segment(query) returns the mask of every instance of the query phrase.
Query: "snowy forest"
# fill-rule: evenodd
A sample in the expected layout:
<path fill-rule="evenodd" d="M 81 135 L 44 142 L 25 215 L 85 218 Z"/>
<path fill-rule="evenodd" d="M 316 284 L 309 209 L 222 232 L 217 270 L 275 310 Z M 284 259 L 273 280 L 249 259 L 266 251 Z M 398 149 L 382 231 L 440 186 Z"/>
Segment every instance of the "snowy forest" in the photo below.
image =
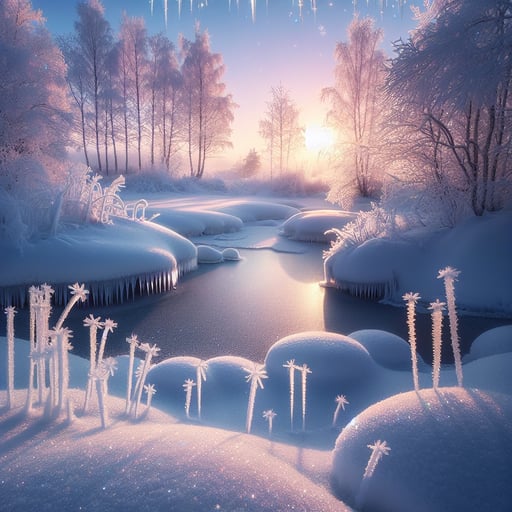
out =
<path fill-rule="evenodd" d="M 415 28 L 385 51 L 385 32 L 376 19 L 354 12 L 331 53 L 331 81 L 315 92 L 324 108 L 322 129 L 312 132 L 291 87 L 277 80 L 253 123 L 258 137 L 243 142 L 251 149 L 222 171 L 213 170 L 211 161 L 234 148 L 237 101 L 226 78 L 226 64 L 207 28 L 196 20 L 192 39 L 172 30 L 152 34 L 145 18 L 124 14 L 115 23 L 107 16 L 108 0 L 79 0 L 65 33 L 55 35 L 47 29 L 45 15 L 28 0 L 0 1 L 0 304 L 5 314 L 0 322 L 0 510 L 123 510 L 353 510 L 357 512 L 509 511 L 512 506 L 512 396 L 512 230 L 512 0 L 427 0 L 420 8 L 399 1 L 400 9 L 410 9 Z M 291 12 L 316 14 L 329 7 L 319 2 L 292 2 Z M 309 173 L 300 163 L 309 148 L 319 169 Z M 255 2 L 248 2 L 251 24 L 261 23 Z M 376 15 L 384 16 L 387 2 L 376 2 Z"/>

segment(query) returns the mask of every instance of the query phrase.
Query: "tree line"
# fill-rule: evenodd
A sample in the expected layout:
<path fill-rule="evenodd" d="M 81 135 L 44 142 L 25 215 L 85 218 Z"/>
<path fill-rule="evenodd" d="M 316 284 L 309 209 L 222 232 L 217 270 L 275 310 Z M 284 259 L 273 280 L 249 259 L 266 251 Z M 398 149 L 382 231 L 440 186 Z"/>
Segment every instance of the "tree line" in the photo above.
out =
<path fill-rule="evenodd" d="M 143 18 L 123 17 L 119 33 L 115 37 L 99 0 L 91 0 L 77 5 L 77 20 L 74 25 L 74 32 L 58 40 L 67 66 L 67 81 L 75 109 L 78 114 L 73 133 L 77 144 L 83 151 L 86 164 L 94 167 L 101 173 L 128 173 L 132 168 L 141 171 L 145 157 L 151 167 L 157 166 L 171 170 L 174 159 L 179 151 L 185 154 L 191 176 L 200 178 L 204 172 L 207 157 L 216 151 L 230 145 L 231 124 L 235 105 L 222 80 L 224 71 L 222 56 L 211 51 L 208 33 L 197 25 L 193 42 L 180 35 L 177 46 L 163 34 L 148 35 Z"/>

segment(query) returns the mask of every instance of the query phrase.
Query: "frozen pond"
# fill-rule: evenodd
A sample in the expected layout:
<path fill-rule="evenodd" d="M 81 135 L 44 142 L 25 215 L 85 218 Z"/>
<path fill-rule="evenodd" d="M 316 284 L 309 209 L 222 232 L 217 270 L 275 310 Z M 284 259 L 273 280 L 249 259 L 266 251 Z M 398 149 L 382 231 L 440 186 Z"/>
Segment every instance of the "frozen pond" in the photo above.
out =
<path fill-rule="evenodd" d="M 125 338 L 135 332 L 140 340 L 158 344 L 161 349 L 160 359 L 181 355 L 197 356 L 205 359 L 220 355 L 236 355 L 262 362 L 268 349 L 274 342 L 287 335 L 310 330 L 324 330 L 347 334 L 360 329 L 380 329 L 392 332 L 407 339 L 405 309 L 393 307 L 351 297 L 336 290 L 323 288 L 318 283 L 323 280 L 322 255 L 323 245 L 306 245 L 306 252 L 302 254 L 281 253 L 266 249 L 240 250 L 243 261 L 200 266 L 198 270 L 184 276 L 175 291 L 158 296 L 140 297 L 134 301 L 115 306 L 74 309 L 65 324 L 75 332 L 72 342 L 76 354 L 88 356 L 88 332 L 82 324 L 84 317 L 91 313 L 104 319 L 108 316 L 118 323 L 118 328 L 108 337 L 107 352 L 111 355 L 126 354 L 128 349 Z M 460 331 L 463 352 L 467 352 L 470 344 L 477 335 L 490 328 L 511 323 L 507 320 L 460 317 Z M 427 362 L 431 359 L 431 330 L 430 315 L 418 315 L 417 326 L 420 351 Z M 28 337 L 27 313 L 23 311 L 16 316 L 16 334 L 20 337 Z M 445 341 L 446 361 L 450 355 L 450 345 Z M 0 326 L 5 333 L 5 318 Z"/>

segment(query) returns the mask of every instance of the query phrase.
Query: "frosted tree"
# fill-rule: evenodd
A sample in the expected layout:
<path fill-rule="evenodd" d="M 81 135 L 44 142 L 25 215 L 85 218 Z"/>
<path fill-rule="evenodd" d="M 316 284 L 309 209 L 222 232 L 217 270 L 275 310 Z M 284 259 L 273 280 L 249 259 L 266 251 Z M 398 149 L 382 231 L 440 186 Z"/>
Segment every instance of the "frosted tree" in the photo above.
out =
<path fill-rule="evenodd" d="M 432 372 L 433 382 L 433 388 L 437 389 L 439 384 L 441 361 L 442 331 L 443 310 L 445 309 L 445 303 L 441 302 L 437 299 L 436 301 L 431 303 L 429 309 L 433 312 L 431 313 L 432 321 L 433 356 L 433 368 Z"/>
<path fill-rule="evenodd" d="M 7 393 L 7 405 L 9 409 L 13 406 L 14 380 L 14 373 L 15 369 L 14 358 L 14 316 L 16 313 L 16 309 L 12 306 L 10 306 L 5 309 L 7 328 L 6 327 L 7 341 L 7 387 L 6 385 Z"/>
<path fill-rule="evenodd" d="M 271 99 L 267 104 L 267 108 L 262 119 L 259 121 L 259 133 L 266 142 L 270 159 L 271 179 L 273 172 L 275 158 L 277 160 L 279 173 L 281 174 L 289 168 L 289 160 L 294 151 L 298 149 L 304 145 L 304 129 L 300 124 L 300 113 L 294 101 L 291 99 L 289 91 L 281 85 L 270 88 Z"/>
<path fill-rule="evenodd" d="M 268 431 L 269 437 L 272 436 L 273 424 L 273 422 L 274 418 L 278 415 L 271 409 L 270 409 L 263 412 L 263 417 L 268 423 Z"/>
<path fill-rule="evenodd" d="M 200 360 L 196 367 L 197 396 L 197 400 L 198 418 L 201 419 L 202 397 L 202 382 L 206 380 L 206 370 L 208 365 L 206 361 Z"/>
<path fill-rule="evenodd" d="M 306 412 L 307 398 L 307 375 L 312 373 L 312 372 L 305 363 L 297 369 L 301 372 L 302 401 L 302 430 L 305 431 Z"/>
<path fill-rule="evenodd" d="M 139 345 L 138 337 L 134 333 L 130 337 L 126 338 L 126 342 L 130 345 L 129 354 L 129 362 L 127 378 L 127 389 L 126 400 L 125 413 L 128 414 L 129 410 L 131 397 L 132 393 L 133 377 L 134 359 L 136 349 Z"/>
<path fill-rule="evenodd" d="M 381 178 L 377 174 L 376 155 L 379 150 L 379 126 L 382 121 L 382 112 L 381 91 L 384 81 L 384 54 L 378 47 L 382 40 L 382 30 L 374 28 L 374 19 L 368 18 L 360 19 L 356 16 L 348 27 L 348 42 L 340 42 L 336 45 L 335 54 L 336 65 L 334 75 L 334 85 L 322 90 L 322 100 L 329 105 L 330 109 L 327 116 L 328 123 L 336 129 L 338 136 L 336 151 L 342 167 L 338 169 L 332 180 L 328 199 L 339 204 L 345 203 L 355 194 L 365 197 L 372 197 L 380 187 Z"/>
<path fill-rule="evenodd" d="M 217 151 L 230 147 L 231 124 L 234 118 L 233 113 L 235 106 L 231 95 L 225 92 L 225 84 L 221 81 L 225 70 L 221 54 L 211 53 L 209 36 L 207 32 L 201 33 L 199 25 L 196 25 L 195 38 L 193 42 L 184 38 L 180 39 L 180 50 L 184 58 L 181 68 L 183 81 L 182 98 L 185 120 L 185 136 L 191 177 L 201 178 L 205 171 L 205 166 L 207 158 Z"/>
<path fill-rule="evenodd" d="M 65 63 L 49 32 L 45 27 L 42 12 L 33 9 L 30 0 L 1 0 L 0 5 L 0 46 L 1 50 L 0 69 L 0 202 L 4 235 L 16 242 L 37 235 L 43 230 L 49 230 L 52 220 L 47 206 L 57 198 L 55 183 L 63 178 L 65 170 L 65 154 L 71 118 L 65 79 Z"/>
<path fill-rule="evenodd" d="M 249 374 L 245 377 L 247 382 L 250 383 L 250 387 L 246 419 L 246 432 L 250 433 L 251 429 L 257 388 L 259 387 L 262 389 L 264 388 L 262 379 L 267 378 L 267 374 L 264 365 L 254 363 L 251 368 L 244 368 L 242 369 Z"/>
<path fill-rule="evenodd" d="M 345 410 L 345 405 L 349 404 L 349 402 L 344 395 L 337 395 L 335 399 L 336 406 L 335 411 L 333 417 L 332 426 L 335 427 L 337 422 L 338 417 L 341 410 Z"/>
<path fill-rule="evenodd" d="M 447 306 L 449 319 L 450 333 L 453 352 L 458 386 L 463 387 L 463 374 L 461 356 L 459 335 L 458 334 L 458 319 L 456 309 L 454 283 L 457 279 L 460 273 L 461 272 L 449 266 L 439 271 L 438 278 L 444 280 Z"/>
<path fill-rule="evenodd" d="M 186 379 L 183 385 L 183 386 L 185 393 L 185 408 L 186 418 L 190 420 L 190 410 L 192 391 L 193 387 L 197 384 L 191 379 Z"/>
<path fill-rule="evenodd" d="M 75 23 L 75 34 L 68 42 L 68 48 L 65 54 L 73 60 L 70 64 L 70 73 L 68 73 L 68 82 L 83 95 L 83 100 L 86 104 L 87 109 L 85 113 L 86 122 L 91 117 L 92 122 L 98 169 L 101 174 L 103 167 L 101 155 L 100 138 L 102 131 L 102 97 L 107 88 L 107 83 L 109 63 L 108 59 L 113 43 L 113 39 L 110 26 L 104 15 L 104 7 L 99 0 L 88 0 L 77 4 L 78 19 Z"/>
<path fill-rule="evenodd" d="M 509 117 L 511 81 L 509 50 L 512 39 L 509 0 L 437 0 L 425 4 L 424 12 L 416 9 L 418 25 L 407 41 L 400 40 L 395 45 L 396 57 L 392 60 L 387 80 L 387 89 L 390 94 L 389 105 L 396 104 L 398 137 L 403 138 L 405 133 L 414 133 L 419 154 L 430 154 L 430 166 L 424 170 L 431 176 L 430 186 L 439 185 L 436 192 L 452 208 L 467 207 L 477 216 L 502 208 L 510 201 L 512 176 L 509 163 L 512 140 L 512 125 Z M 452 189 L 463 195 L 463 200 L 453 201 Z M 396 154 L 403 152 L 394 143 Z"/>
<path fill-rule="evenodd" d="M 416 335 L 415 320 L 416 305 L 418 300 L 421 298 L 418 293 L 409 292 L 403 296 L 403 300 L 407 302 L 407 321 L 411 354 L 413 381 L 415 391 L 419 390 L 418 368 Z"/>
<path fill-rule="evenodd" d="M 288 369 L 289 377 L 289 383 L 290 405 L 290 427 L 293 432 L 294 414 L 294 407 L 295 385 L 295 371 L 299 368 L 295 365 L 295 361 L 296 360 L 292 359 L 283 364 L 283 367 Z"/>

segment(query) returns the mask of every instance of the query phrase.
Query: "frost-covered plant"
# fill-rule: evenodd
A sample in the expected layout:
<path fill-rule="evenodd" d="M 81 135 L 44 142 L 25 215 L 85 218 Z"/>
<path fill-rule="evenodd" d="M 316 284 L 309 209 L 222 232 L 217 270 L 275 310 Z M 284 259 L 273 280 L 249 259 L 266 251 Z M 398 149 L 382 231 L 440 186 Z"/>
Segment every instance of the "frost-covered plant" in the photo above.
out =
<path fill-rule="evenodd" d="M 273 419 L 278 415 L 271 409 L 270 409 L 263 412 L 263 418 L 267 420 L 268 424 L 268 433 L 269 437 L 272 436 L 273 423 Z"/>
<path fill-rule="evenodd" d="M 117 323 L 108 317 L 103 323 L 103 331 L 99 347 L 97 359 L 97 365 L 101 364 L 103 360 L 106 343 L 108 335 L 111 332 L 117 327 Z"/>
<path fill-rule="evenodd" d="M 312 373 L 312 372 L 305 363 L 301 366 L 297 368 L 301 371 L 302 395 L 302 430 L 305 431 L 306 408 L 307 390 L 307 375 Z"/>
<path fill-rule="evenodd" d="M 457 279 L 460 273 L 461 272 L 449 266 L 441 270 L 439 270 L 438 279 L 443 279 L 444 281 L 447 305 L 449 319 L 450 333 L 455 365 L 458 386 L 463 387 L 463 376 L 459 337 L 458 332 L 458 319 L 456 310 L 455 299 L 454 283 Z"/>
<path fill-rule="evenodd" d="M 113 375 L 117 367 L 116 362 L 114 358 L 109 357 L 102 361 L 94 370 L 93 377 L 96 383 L 96 387 L 102 428 L 107 428 L 109 421 L 109 417 L 107 404 L 108 402 L 108 380 L 111 375 Z"/>
<path fill-rule="evenodd" d="M 264 388 L 262 380 L 263 379 L 268 377 L 263 365 L 254 363 L 252 368 L 243 368 L 243 370 L 249 374 L 245 377 L 247 382 L 250 383 L 250 388 L 248 402 L 246 421 L 246 429 L 247 433 L 250 433 L 252 424 L 253 413 L 254 409 L 256 393 L 258 386 L 262 389 Z"/>
<path fill-rule="evenodd" d="M 54 364 L 55 376 L 53 380 L 53 385 L 56 391 L 58 414 L 62 411 L 66 402 L 69 383 L 69 360 L 68 353 L 72 348 L 68 339 L 72 337 L 71 331 L 67 328 L 62 328 L 55 328 L 50 333 L 52 340 L 55 345 L 53 348 L 54 358 L 53 357 Z"/>
<path fill-rule="evenodd" d="M 144 385 L 144 390 L 146 394 L 147 399 L 146 402 L 146 411 L 148 414 L 151 407 L 152 397 L 156 394 L 156 390 L 153 384 L 147 384 L 149 385 Z"/>
<path fill-rule="evenodd" d="M 340 410 L 345 410 L 345 405 L 349 404 L 349 402 L 344 395 L 337 395 L 335 399 L 336 406 L 335 411 L 333 417 L 332 426 L 335 427 L 339 414 Z"/>
<path fill-rule="evenodd" d="M 381 238 L 392 234 L 397 231 L 396 221 L 394 212 L 389 211 L 375 203 L 371 203 L 371 210 L 367 211 L 360 211 L 352 222 L 346 224 L 342 229 L 334 228 L 329 230 L 324 234 L 333 234 L 337 237 L 331 244 L 330 249 L 324 253 L 324 258 L 346 247 L 356 247 L 373 238 Z"/>
<path fill-rule="evenodd" d="M 16 309 L 12 306 L 8 306 L 5 310 L 6 317 L 7 353 L 7 405 L 9 409 L 13 406 L 14 378 L 14 371 L 15 367 L 14 362 L 14 316 L 16 313 Z"/>
<path fill-rule="evenodd" d="M 417 392 L 419 389 L 418 366 L 417 354 L 417 350 L 415 322 L 415 308 L 417 301 L 421 298 L 418 293 L 409 292 L 403 295 L 403 299 L 407 304 L 407 319 L 411 356 L 413 380 L 414 388 Z"/>
<path fill-rule="evenodd" d="M 148 372 L 151 367 L 151 359 L 158 354 L 160 350 L 155 343 L 152 347 L 149 343 L 140 343 L 139 349 L 146 353 L 145 358 L 140 367 L 138 372 L 136 384 L 130 408 L 130 414 L 133 414 L 134 418 L 136 419 L 138 415 L 138 407 L 139 409 L 143 389 Z"/>
<path fill-rule="evenodd" d="M 200 360 L 196 368 L 197 395 L 197 400 L 198 418 L 201 418 L 202 394 L 202 381 L 206 381 L 206 370 L 208 365 L 206 361 Z"/>
<path fill-rule="evenodd" d="M 295 389 L 294 391 L 295 383 L 295 371 L 298 367 L 295 365 L 295 361 L 296 360 L 292 359 L 283 364 L 283 367 L 288 369 L 289 375 L 289 381 L 290 403 L 290 427 L 293 432 L 294 407 L 294 399 Z"/>
<path fill-rule="evenodd" d="M 71 291 L 71 298 L 68 302 L 66 306 L 58 320 L 55 326 L 55 329 L 60 329 L 62 326 L 64 321 L 68 315 L 74 305 L 79 301 L 86 301 L 89 291 L 85 289 L 85 284 L 80 285 L 77 283 L 73 283 L 75 284 L 68 286 Z"/>
<path fill-rule="evenodd" d="M 388 455 L 391 449 L 385 441 L 376 440 L 373 445 L 366 445 L 371 449 L 371 454 L 366 467 L 363 475 L 363 479 L 371 478 L 379 462 L 384 455 Z"/>
<path fill-rule="evenodd" d="M 130 337 L 126 338 L 126 342 L 130 345 L 129 356 L 129 364 L 127 378 L 127 389 L 126 400 L 125 413 L 128 414 L 129 410 L 132 390 L 133 378 L 134 357 L 136 348 L 138 347 L 139 343 L 137 335 L 133 334 Z"/>
<path fill-rule="evenodd" d="M 442 331 L 442 327 L 443 311 L 445 307 L 445 303 L 441 302 L 437 299 L 436 301 L 431 303 L 429 309 L 433 312 L 431 313 L 432 323 L 433 353 L 433 368 L 432 372 L 433 380 L 433 388 L 436 390 L 439 384 L 441 361 Z"/>
<path fill-rule="evenodd" d="M 183 386 L 185 393 L 185 411 L 187 419 L 191 418 L 190 417 L 190 408 L 192 392 L 193 387 L 197 384 L 191 379 L 186 379 L 183 385 Z"/>
<path fill-rule="evenodd" d="M 97 334 L 97 330 L 103 328 L 103 324 L 101 321 L 101 317 L 95 317 L 91 314 L 84 319 L 83 325 L 90 328 L 89 329 L 90 358 L 89 359 L 90 363 L 88 380 L 87 384 L 83 411 L 86 412 L 90 398 L 92 394 L 93 382 L 93 374 L 96 367 L 96 356 Z"/>

